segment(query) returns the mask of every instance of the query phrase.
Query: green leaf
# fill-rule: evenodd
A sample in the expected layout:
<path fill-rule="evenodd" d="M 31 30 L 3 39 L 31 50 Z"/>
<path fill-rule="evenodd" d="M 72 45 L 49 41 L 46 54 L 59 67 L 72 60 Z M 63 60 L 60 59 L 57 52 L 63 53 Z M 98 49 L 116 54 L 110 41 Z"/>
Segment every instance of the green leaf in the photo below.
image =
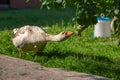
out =
<path fill-rule="evenodd" d="M 62 0 L 56 0 L 57 3 L 62 3 Z"/>
<path fill-rule="evenodd" d="M 31 0 L 26 0 L 26 4 L 27 3 Z"/>

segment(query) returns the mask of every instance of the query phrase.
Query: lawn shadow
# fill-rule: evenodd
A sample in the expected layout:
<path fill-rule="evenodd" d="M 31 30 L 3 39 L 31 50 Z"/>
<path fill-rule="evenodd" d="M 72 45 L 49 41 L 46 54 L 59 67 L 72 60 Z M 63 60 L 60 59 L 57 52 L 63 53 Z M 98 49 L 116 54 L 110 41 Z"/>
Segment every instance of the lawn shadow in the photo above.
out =
<path fill-rule="evenodd" d="M 75 57 L 79 59 L 86 58 L 86 59 L 89 58 L 89 59 L 102 62 L 113 63 L 113 61 L 107 57 L 103 56 L 95 55 L 91 55 L 95 53 L 90 53 L 90 55 L 88 54 L 80 53 L 76 53 L 69 51 L 65 52 L 61 52 L 58 50 L 52 50 L 54 51 L 46 52 L 41 52 L 43 53 L 39 55 L 42 56 L 47 56 L 48 58 L 55 57 L 59 58 L 64 59 L 69 56 L 71 56 Z"/>
<path fill-rule="evenodd" d="M 84 63 L 85 71 L 87 70 L 88 73 L 89 71 L 89 73 L 98 75 L 107 77 L 112 78 L 109 74 L 111 74 L 118 75 L 119 77 L 120 71 L 120 67 L 119 69 L 120 65 L 118 64 L 117 64 L 114 62 L 109 58 L 104 56 L 92 55 L 91 56 L 91 52 L 89 56 L 89 54 L 77 53 L 76 53 L 69 51 L 61 53 L 62 52 L 57 52 L 60 50 L 56 50 L 48 52 L 44 52 L 39 56 L 47 56 L 48 58 L 48 60 L 53 57 L 57 57 L 57 58 L 65 60 L 66 57 L 71 56 L 76 57 L 74 58 L 79 60 L 78 64 L 82 63 L 83 65 Z M 79 72 L 83 71 L 84 73 L 84 70 L 81 70 L 80 65 L 75 65 L 77 66 L 70 65 L 72 66 L 69 66 L 71 70 L 72 70 L 76 69 L 74 70 Z M 86 60 L 83 59 L 87 58 L 86 59 Z M 104 75 L 107 74 L 109 75 Z M 88 61 L 89 60 L 91 61 Z M 82 61 L 84 62 L 81 62 Z"/>
<path fill-rule="evenodd" d="M 10 30 L 14 28 L 21 27 L 25 25 L 28 25 L 41 26 L 39 27 L 44 26 L 51 26 L 57 24 L 65 24 L 65 26 L 68 22 L 72 21 L 72 19 L 75 14 L 75 7 L 68 7 L 70 8 L 66 8 L 61 10 L 49 10 L 45 8 L 40 10 L 41 9 L 17 9 L 3 10 L 1 11 L 0 22 L 0 30 Z"/>

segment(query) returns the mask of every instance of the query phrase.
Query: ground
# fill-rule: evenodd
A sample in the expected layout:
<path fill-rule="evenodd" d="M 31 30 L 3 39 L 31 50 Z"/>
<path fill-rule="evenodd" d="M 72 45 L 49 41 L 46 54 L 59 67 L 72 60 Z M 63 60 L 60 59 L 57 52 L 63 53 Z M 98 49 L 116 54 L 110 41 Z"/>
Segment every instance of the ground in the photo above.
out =
<path fill-rule="evenodd" d="M 16 58 L 10 57 L 11 56 L 0 55 L 0 80 L 112 80 L 104 77 L 88 74 L 75 72 L 71 71 L 67 71 L 62 69 L 53 68 L 49 68 L 42 66 L 38 63 L 33 62 L 29 61 Z"/>

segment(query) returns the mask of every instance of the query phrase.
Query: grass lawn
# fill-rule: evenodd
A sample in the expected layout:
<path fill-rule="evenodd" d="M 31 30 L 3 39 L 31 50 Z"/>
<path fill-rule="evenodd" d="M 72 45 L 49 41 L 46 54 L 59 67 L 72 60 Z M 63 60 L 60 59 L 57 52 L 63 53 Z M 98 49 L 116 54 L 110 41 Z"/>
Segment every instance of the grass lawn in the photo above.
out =
<path fill-rule="evenodd" d="M 90 27 L 82 33 L 82 37 L 76 36 L 74 35 L 67 40 L 63 42 L 49 42 L 37 60 L 34 60 L 34 56 L 33 58 L 34 53 L 32 52 L 24 52 L 24 56 L 23 59 L 25 59 L 37 62 L 47 67 L 63 68 L 67 70 L 71 70 L 81 72 L 88 73 L 101 76 L 112 78 L 114 80 L 119 80 L 120 78 L 120 46 L 117 46 L 115 42 L 116 38 L 115 37 L 107 38 L 94 38 L 91 36 L 93 33 L 94 27 L 92 26 Z M 12 45 L 11 39 L 13 32 L 12 34 L 12 29 L 16 27 L 20 27 L 28 24 L 31 25 L 35 25 L 44 27 L 48 27 L 48 29 L 46 31 L 47 33 L 56 34 L 64 30 L 68 30 L 76 32 L 74 31 L 77 30 L 73 27 L 78 25 L 76 24 L 70 23 L 75 13 L 75 9 L 73 8 L 69 8 L 62 10 L 58 11 L 50 10 L 42 9 L 44 10 L 34 9 L 12 10 L 0 10 L 0 54 L 3 54 L 11 56 L 18 57 L 18 52 L 16 48 Z"/>

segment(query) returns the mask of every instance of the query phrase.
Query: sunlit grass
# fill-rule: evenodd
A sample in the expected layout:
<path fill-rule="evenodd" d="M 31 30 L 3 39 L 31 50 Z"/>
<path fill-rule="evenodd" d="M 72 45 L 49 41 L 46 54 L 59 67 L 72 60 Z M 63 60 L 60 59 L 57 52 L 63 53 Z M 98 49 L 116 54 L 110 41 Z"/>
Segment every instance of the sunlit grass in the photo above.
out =
<path fill-rule="evenodd" d="M 61 42 L 48 42 L 47 46 L 45 48 L 36 61 L 34 58 L 34 53 L 32 52 L 24 52 L 24 56 L 23 59 L 34 61 L 39 63 L 47 67 L 63 68 L 63 69 L 76 71 L 81 72 L 88 73 L 101 76 L 112 78 L 114 80 L 119 80 L 120 78 L 120 46 L 116 46 L 118 45 L 115 43 L 116 38 L 115 37 L 105 38 L 96 38 L 92 37 L 94 29 L 94 27 L 92 26 L 86 30 L 82 33 L 82 37 L 81 37 L 74 35 L 65 41 Z M 15 27 L 19 27 L 22 25 L 26 25 L 27 21 L 28 23 L 29 21 L 29 19 L 32 19 L 31 16 L 29 16 L 28 12 L 33 12 L 30 10 L 15 10 L 11 11 L 11 10 L 7 12 L 11 14 L 4 14 L 0 13 L 0 16 L 4 18 L 3 24 L 0 24 L 1 28 L 0 35 L 0 54 L 8 55 L 11 56 L 18 57 L 18 53 L 17 49 L 13 46 L 11 39 L 12 35 L 13 34 L 11 29 L 12 29 Z M 42 19 L 40 18 L 37 20 L 42 21 L 39 25 L 39 23 L 35 21 L 34 20 L 37 17 L 43 17 L 44 9 L 43 12 L 41 10 L 41 14 L 43 15 L 38 16 L 39 13 L 34 13 L 36 17 L 31 20 L 30 21 L 30 23 L 33 25 L 38 25 L 42 26 L 46 28 L 46 32 L 52 34 L 56 34 L 64 30 L 67 31 L 71 31 L 75 32 L 76 30 L 73 26 L 72 24 L 67 22 L 68 20 L 69 22 L 70 18 L 65 21 L 62 15 L 61 19 L 62 19 L 64 20 L 58 20 L 58 18 L 57 14 L 54 14 L 55 16 L 55 23 L 51 23 L 51 20 L 49 20 L 52 17 L 46 17 L 46 19 Z M 20 20 L 19 19 L 16 18 L 20 16 L 17 16 L 16 17 L 10 13 L 16 13 L 21 13 L 24 18 L 26 22 L 24 24 L 24 21 L 19 23 Z M 57 12 L 59 16 L 61 15 L 69 14 L 69 10 L 70 12 L 69 8 L 66 12 L 65 10 L 65 14 L 62 13 L 64 12 Z M 50 14 L 52 15 L 53 13 L 48 11 L 49 12 L 45 14 Z M 6 19 L 9 19 L 10 16 L 12 18 L 11 21 Z M 47 22 L 44 20 L 48 20 L 48 25 L 47 26 Z M 3 13 L 5 12 L 7 11 L 3 11 Z M 16 14 L 14 15 L 18 15 L 20 14 Z M 14 20 L 16 20 L 15 22 L 14 24 Z M 44 24 L 45 22 L 45 26 Z"/>

